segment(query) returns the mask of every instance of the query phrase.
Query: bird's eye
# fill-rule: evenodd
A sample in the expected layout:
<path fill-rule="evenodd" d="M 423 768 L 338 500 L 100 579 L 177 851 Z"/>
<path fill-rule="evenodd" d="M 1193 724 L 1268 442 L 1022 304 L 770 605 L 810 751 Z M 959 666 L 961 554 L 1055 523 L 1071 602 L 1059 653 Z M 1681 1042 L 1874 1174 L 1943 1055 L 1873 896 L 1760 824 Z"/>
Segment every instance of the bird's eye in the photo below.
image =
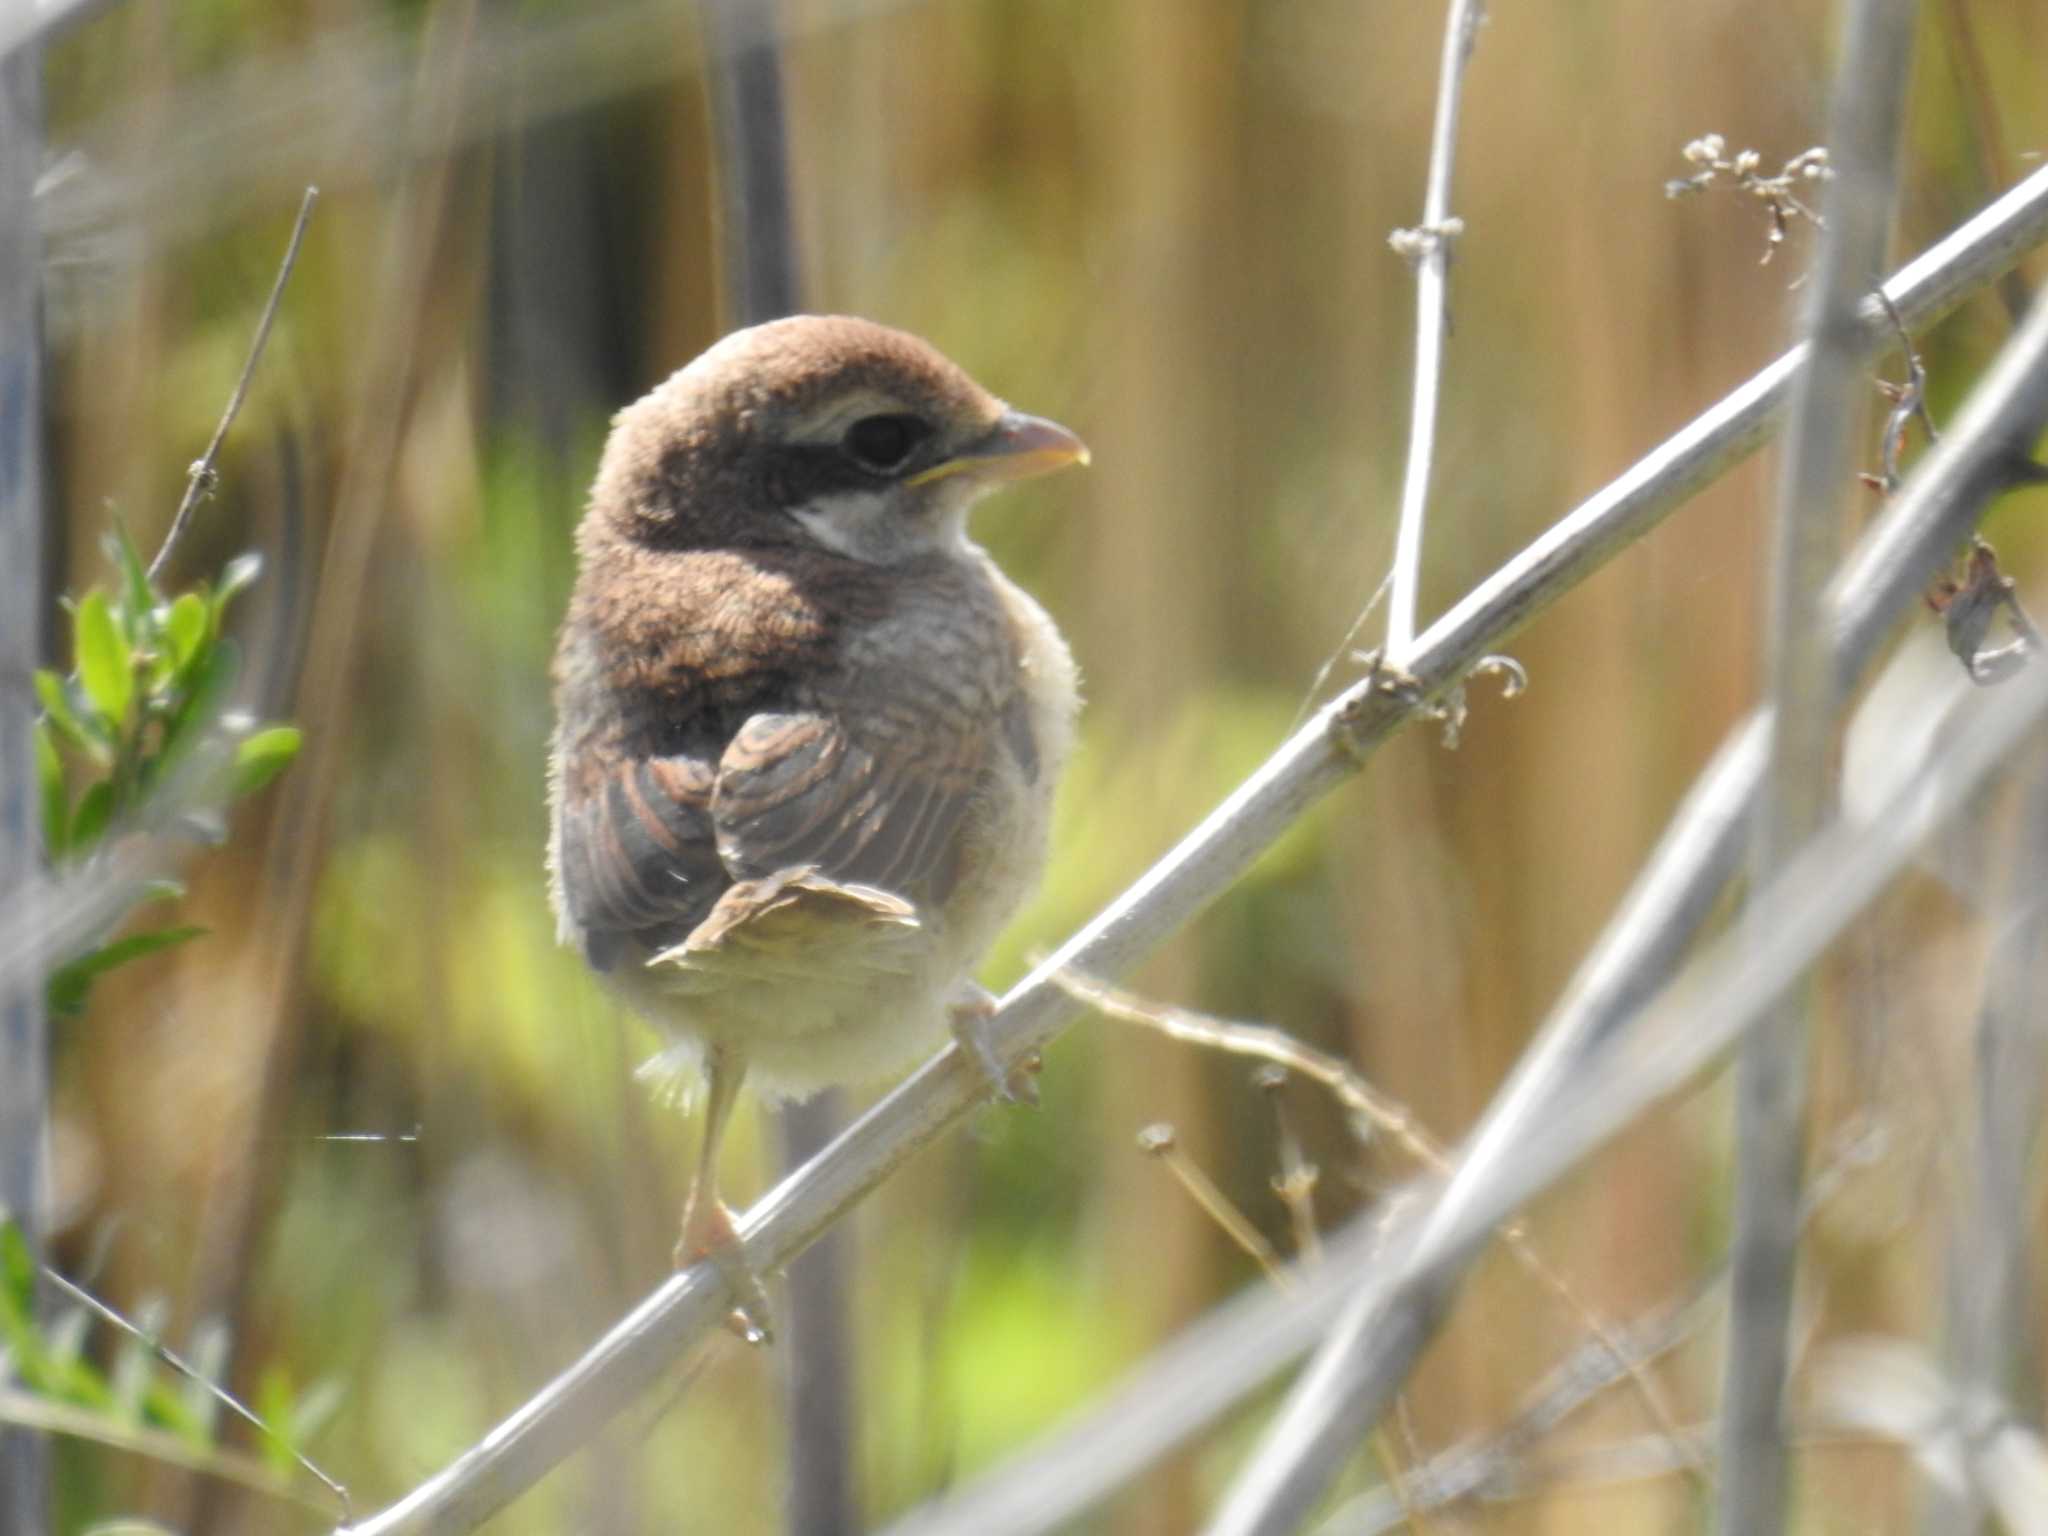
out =
<path fill-rule="evenodd" d="M 905 413 L 872 415 L 855 421 L 847 430 L 842 440 L 845 451 L 864 468 L 875 471 L 891 471 L 901 467 L 918 445 L 931 434 L 932 428 L 918 416 Z"/>

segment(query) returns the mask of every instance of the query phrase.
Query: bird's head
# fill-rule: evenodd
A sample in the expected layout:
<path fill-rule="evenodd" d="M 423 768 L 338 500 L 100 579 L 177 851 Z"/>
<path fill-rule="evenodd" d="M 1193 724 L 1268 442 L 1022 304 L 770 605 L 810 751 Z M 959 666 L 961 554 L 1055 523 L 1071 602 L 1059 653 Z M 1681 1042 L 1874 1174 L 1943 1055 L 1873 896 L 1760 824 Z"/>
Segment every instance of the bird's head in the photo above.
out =
<path fill-rule="evenodd" d="M 1085 445 L 1063 426 L 1007 408 L 930 345 L 903 332 L 847 316 L 800 316 L 751 327 L 724 338 L 618 417 L 593 492 L 593 511 L 634 542 L 673 548 L 817 547 L 868 564 L 892 564 L 958 545 L 971 503 L 998 485 L 1089 460 Z"/>

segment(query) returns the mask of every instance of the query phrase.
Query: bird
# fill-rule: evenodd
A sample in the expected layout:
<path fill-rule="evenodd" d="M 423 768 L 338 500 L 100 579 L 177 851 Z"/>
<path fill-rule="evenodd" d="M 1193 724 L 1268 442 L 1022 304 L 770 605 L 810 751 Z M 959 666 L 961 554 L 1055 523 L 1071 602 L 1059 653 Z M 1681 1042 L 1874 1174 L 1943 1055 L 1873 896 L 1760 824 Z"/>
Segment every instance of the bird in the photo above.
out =
<path fill-rule="evenodd" d="M 706 1087 L 701 1152 L 689 1184 L 674 1261 L 714 1260 L 736 1301 L 735 1327 L 765 1338 L 768 1307 L 718 1187 L 719 1147 L 743 1080 L 775 1099 L 900 1072 L 953 1032 L 1005 1098 L 1032 1097 L 1027 1078 L 998 1061 L 980 1028 L 993 1006 L 971 973 L 1039 879 L 1046 861 L 1054 790 L 1075 739 L 1080 694 L 1076 664 L 1054 621 L 967 535 L 969 509 L 999 486 L 1090 460 L 1082 440 L 1060 424 L 1010 408 L 922 338 L 859 317 L 804 314 L 733 331 L 615 416 L 576 534 L 578 570 L 554 654 L 548 883 L 559 938 L 664 1039 L 660 1073 L 702 1072 Z"/>

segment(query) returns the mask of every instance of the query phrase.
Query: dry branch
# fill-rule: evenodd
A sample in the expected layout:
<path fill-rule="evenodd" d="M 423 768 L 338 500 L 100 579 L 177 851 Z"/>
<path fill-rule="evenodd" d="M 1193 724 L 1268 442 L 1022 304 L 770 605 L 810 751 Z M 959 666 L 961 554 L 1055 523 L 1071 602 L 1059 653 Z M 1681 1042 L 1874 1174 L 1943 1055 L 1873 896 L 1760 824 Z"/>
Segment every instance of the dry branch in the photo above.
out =
<path fill-rule="evenodd" d="M 1857 305 L 1881 270 L 1890 226 L 1915 7 L 1910 0 L 1854 0 L 1830 115 L 1829 144 L 1833 174 L 1804 326 L 1814 357 L 1795 390 L 1788 445 L 1781 464 L 1770 569 L 1765 697 L 1775 720 L 1748 851 L 1751 890 L 1763 890 L 1797 848 L 1823 825 L 1834 806 L 1832 760 L 1838 708 L 1822 593 L 1841 552 L 1844 495 L 1855 482 L 1856 437 L 1868 391 L 1855 331 Z M 1783 1527 L 1786 1469 L 1782 1426 L 1805 1151 L 1811 987 L 1789 994 L 1774 1019 L 1746 1040 L 1736 1070 L 1736 1215 L 1720 1429 L 1721 1498 L 1715 1516 L 1723 1536 L 1767 1536 Z"/>
<path fill-rule="evenodd" d="M 202 456 L 189 467 L 186 488 L 169 529 L 147 572 L 152 582 L 158 578 L 188 526 L 198 502 L 212 494 L 218 477 L 217 464 L 221 447 L 244 402 L 251 379 L 263 353 L 286 286 L 295 267 L 306 230 L 319 195 L 317 187 L 306 187 L 294 226 L 245 362 L 214 432 Z"/>
<path fill-rule="evenodd" d="M 1602 1069 L 1611 1072 L 1626 1039 L 1595 1052 L 1659 990 L 1732 866 L 1756 798 L 1770 737 L 1769 715 L 1761 712 L 1736 730 L 1695 788 L 1585 969 L 1474 1132 L 1468 1152 L 1416 1249 L 1423 1255 L 1398 1282 L 1363 1293 L 1297 1387 L 1225 1508 L 1223 1530 L 1257 1528 L 1247 1523 L 1304 1492 L 1297 1475 L 1378 1418 L 1409 1369 L 1484 1235 L 1474 1211 L 1501 1209 L 1502 1191 L 1525 1187 L 1545 1148 L 1574 1143 L 1583 1151 L 1601 1115 L 1580 1103 Z M 1839 689 L 1869 660 L 1883 631 L 1880 616 L 1895 616 L 1998 491 L 2014 483 L 2013 466 L 2048 422 L 2048 305 L 2041 306 L 2001 354 L 1950 434 L 1924 460 L 1830 588 L 1833 664 Z M 1723 989 L 1766 1007 L 1778 994 L 1754 995 L 1754 987 L 1795 926 L 1810 924 L 1813 913 L 1793 907 L 1790 874 L 1767 892 L 1748 928 L 1755 964 L 1723 963 Z M 1924 833 L 1924 800 L 1908 803 L 1882 832 L 1889 847 L 1909 823 Z M 1835 838 L 1844 864 L 1865 861 L 1880 841 L 1871 827 L 1868 846 L 1858 846 L 1852 829 Z M 2042 688 L 2041 667 L 2024 679 L 2029 709 Z M 1944 770 L 1962 772 L 1961 740 Z"/>
<path fill-rule="evenodd" d="M 1450 211 L 1459 111 L 1464 75 L 1483 16 L 1482 0 L 1450 0 L 1443 44 L 1422 226 L 1395 234 L 1394 245 L 1415 267 L 1417 283 L 1417 332 L 1409 437 L 1390 585 L 1386 655 L 1392 666 L 1403 667 L 1414 644 L 1423 541 L 1432 468 L 1445 343 L 1449 333 L 1448 276 L 1459 228 Z"/>

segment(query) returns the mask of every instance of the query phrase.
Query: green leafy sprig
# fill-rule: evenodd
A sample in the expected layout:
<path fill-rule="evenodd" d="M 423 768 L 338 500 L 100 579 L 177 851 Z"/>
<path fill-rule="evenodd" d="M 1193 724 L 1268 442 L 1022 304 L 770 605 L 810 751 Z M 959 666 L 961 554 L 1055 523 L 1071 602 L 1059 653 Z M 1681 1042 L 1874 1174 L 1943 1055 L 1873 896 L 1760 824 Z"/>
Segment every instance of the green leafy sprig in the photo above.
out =
<path fill-rule="evenodd" d="M 311 1499 L 300 1473 L 316 1478 L 345 1519 L 349 1510 L 346 1490 L 309 1460 L 303 1447 L 325 1426 L 341 1403 L 340 1385 L 329 1379 L 300 1392 L 280 1367 L 264 1371 L 253 1410 L 215 1384 L 226 1365 L 231 1339 L 221 1328 L 203 1329 L 190 1360 L 171 1352 L 156 1338 L 166 1307 L 152 1302 L 131 1322 L 36 1261 L 18 1225 L 0 1213 L 0 1421 L 66 1435 L 198 1470 L 330 1515 L 329 1501 Z M 255 1454 L 229 1449 L 224 1437 L 223 1408 L 257 1429 Z M 104 1352 L 90 1348 L 95 1320 L 113 1329 L 114 1340 Z M 65 1302 L 47 1311 L 38 1302 L 39 1275 Z M 150 1529 L 117 1522 L 95 1530 Z"/>
<path fill-rule="evenodd" d="M 43 711 L 34 728 L 44 845 L 51 866 L 59 872 L 87 866 L 109 846 L 109 839 L 181 770 L 199 769 L 197 792 L 180 785 L 184 827 L 208 838 L 220 836 L 219 807 L 261 789 L 290 763 L 302 743 L 300 730 L 287 724 L 258 725 L 225 710 L 241 668 L 240 646 L 222 627 L 228 605 L 260 575 L 261 558 L 251 552 L 229 562 L 217 585 L 201 584 L 172 598 L 158 591 L 125 529 L 118 529 L 105 543 L 117 577 L 113 591 L 96 586 L 68 605 L 76 670 L 69 676 L 39 670 L 34 682 Z M 204 929 L 170 924 L 114 938 L 111 933 L 85 952 L 68 958 L 50 976 L 47 1002 L 56 1015 L 77 1015 L 96 980 L 122 963 L 190 941 Z M 159 879 L 141 889 L 142 900 L 173 898 L 184 894 L 177 882 Z"/>

